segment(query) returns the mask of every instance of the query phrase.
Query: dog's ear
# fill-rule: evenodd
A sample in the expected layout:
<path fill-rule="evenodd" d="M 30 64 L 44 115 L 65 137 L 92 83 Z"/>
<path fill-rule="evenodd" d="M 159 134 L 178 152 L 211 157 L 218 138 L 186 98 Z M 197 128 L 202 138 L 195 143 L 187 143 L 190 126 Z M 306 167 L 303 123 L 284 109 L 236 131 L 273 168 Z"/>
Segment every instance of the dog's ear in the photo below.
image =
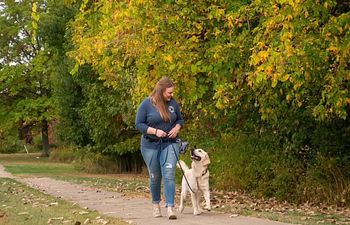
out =
<path fill-rule="evenodd" d="M 206 166 L 210 164 L 210 162 L 209 155 L 207 154 L 205 154 L 205 156 L 202 163 L 203 163 L 204 166 Z"/>

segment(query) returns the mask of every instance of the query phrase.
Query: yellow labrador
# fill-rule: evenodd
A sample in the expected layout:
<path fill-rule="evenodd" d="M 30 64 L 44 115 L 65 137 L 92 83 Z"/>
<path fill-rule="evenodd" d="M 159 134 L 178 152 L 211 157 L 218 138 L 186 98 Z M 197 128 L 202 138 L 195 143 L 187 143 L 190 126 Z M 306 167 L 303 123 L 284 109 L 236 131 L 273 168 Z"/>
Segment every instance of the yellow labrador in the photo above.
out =
<path fill-rule="evenodd" d="M 197 215 L 201 214 L 202 210 L 200 206 L 200 192 L 202 192 L 204 196 L 206 204 L 205 209 L 209 211 L 211 210 L 210 198 L 209 181 L 209 176 L 208 165 L 210 164 L 210 160 L 208 154 L 202 149 L 195 149 L 191 151 L 191 157 L 192 161 L 191 166 L 193 168 L 189 168 L 181 159 L 178 163 L 178 167 L 183 169 L 184 175 L 182 179 L 181 195 L 179 209 L 180 212 L 183 212 L 184 208 L 184 203 L 188 190 L 191 194 L 191 198 L 193 209 L 193 214 Z"/>

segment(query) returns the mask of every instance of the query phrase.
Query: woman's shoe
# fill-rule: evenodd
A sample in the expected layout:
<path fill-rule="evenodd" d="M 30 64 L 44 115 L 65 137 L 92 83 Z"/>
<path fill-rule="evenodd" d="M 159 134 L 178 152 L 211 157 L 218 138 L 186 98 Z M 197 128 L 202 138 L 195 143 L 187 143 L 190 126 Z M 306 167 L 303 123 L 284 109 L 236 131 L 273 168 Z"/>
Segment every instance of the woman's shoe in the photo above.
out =
<path fill-rule="evenodd" d="M 174 220 L 178 218 L 177 217 L 173 210 L 173 207 L 168 207 L 167 210 L 168 219 L 170 220 Z"/>
<path fill-rule="evenodd" d="M 161 213 L 160 206 L 154 206 L 153 209 L 153 217 L 158 218 L 156 217 L 161 217 L 162 216 Z"/>

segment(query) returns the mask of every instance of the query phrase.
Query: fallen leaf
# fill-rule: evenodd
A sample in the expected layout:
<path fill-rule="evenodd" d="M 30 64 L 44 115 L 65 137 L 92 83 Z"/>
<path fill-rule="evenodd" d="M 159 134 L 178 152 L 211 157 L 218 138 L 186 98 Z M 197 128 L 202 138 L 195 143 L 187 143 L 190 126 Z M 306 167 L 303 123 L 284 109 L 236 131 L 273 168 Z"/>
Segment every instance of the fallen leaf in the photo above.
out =
<path fill-rule="evenodd" d="M 81 215 L 84 215 L 90 213 L 86 211 L 82 211 L 78 213 Z"/>

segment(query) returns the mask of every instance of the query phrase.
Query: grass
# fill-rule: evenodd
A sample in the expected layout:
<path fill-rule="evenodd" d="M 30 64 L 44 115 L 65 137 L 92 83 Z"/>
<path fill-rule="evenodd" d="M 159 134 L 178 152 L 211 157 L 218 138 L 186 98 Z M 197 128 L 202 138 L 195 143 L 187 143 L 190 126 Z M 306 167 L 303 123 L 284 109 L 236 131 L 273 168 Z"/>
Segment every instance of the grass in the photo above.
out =
<path fill-rule="evenodd" d="M 101 188 L 112 191 L 122 192 L 126 194 L 144 194 L 148 189 L 148 179 L 145 175 L 127 174 L 90 174 L 77 170 L 71 163 L 62 163 L 52 162 L 47 158 L 38 157 L 38 154 L 0 154 L 0 163 L 4 166 L 6 170 L 14 175 L 22 177 L 41 176 L 50 177 L 56 179 L 94 187 Z"/>
<path fill-rule="evenodd" d="M 49 159 L 45 157 L 40 157 L 38 154 L 34 153 L 32 154 L 0 154 L 0 163 L 5 167 L 7 171 L 15 175 L 30 175 L 28 174 L 37 175 L 63 174 L 79 174 L 79 171 L 76 170 L 72 164 L 64 163 L 57 163 L 49 161 Z"/>
<path fill-rule="evenodd" d="M 76 170 L 72 164 L 50 162 L 48 158 L 42 158 L 37 154 L 27 154 L 5 155 L 0 154 L 0 164 L 4 165 L 6 170 L 18 176 L 26 177 L 37 176 L 44 176 L 88 186 L 91 186 L 107 190 L 121 192 L 128 195 L 140 195 L 149 197 L 148 183 L 148 179 L 146 175 L 124 174 L 89 174 Z M 219 201 L 221 203 L 213 203 L 215 210 L 235 214 L 247 216 L 252 216 L 289 223 L 298 224 L 313 225 L 322 224 L 326 225 L 341 224 L 350 224 L 350 219 L 345 216 L 335 213 L 322 213 L 310 208 L 302 208 L 280 205 L 274 202 L 272 203 L 250 198 L 242 194 L 237 194 L 233 196 L 219 194 L 212 191 L 212 198 Z M 2 220 L 16 216 L 26 218 L 32 220 L 29 214 L 24 214 L 18 215 L 19 213 L 28 211 L 24 208 L 16 211 L 17 213 L 11 214 L 2 207 L 0 207 L 0 225 Z M 71 209 L 65 212 L 67 219 L 71 218 Z M 59 217 L 54 214 L 46 217 L 43 221 L 47 220 L 51 217 Z M 9 186 L 5 186 L 0 190 L 6 190 Z M 14 202 L 19 201 L 20 203 L 21 199 L 15 199 Z M 178 203 L 178 194 L 175 199 Z M 4 211 L 6 216 L 1 216 Z M 1 196 L 4 191 L 0 191 Z M 39 225 L 45 223 L 35 223 Z M 227 202 L 224 198 L 228 198 Z M 91 221 L 94 218 L 90 217 Z"/>
<path fill-rule="evenodd" d="M 48 224 L 82 224 L 86 223 L 91 224 L 105 224 L 126 225 L 127 223 L 115 218 L 101 216 L 98 212 L 80 208 L 76 205 L 51 196 L 47 195 L 11 179 L 7 178 L 0 178 L 0 224 L 14 225 L 23 224 L 29 225 Z"/>

